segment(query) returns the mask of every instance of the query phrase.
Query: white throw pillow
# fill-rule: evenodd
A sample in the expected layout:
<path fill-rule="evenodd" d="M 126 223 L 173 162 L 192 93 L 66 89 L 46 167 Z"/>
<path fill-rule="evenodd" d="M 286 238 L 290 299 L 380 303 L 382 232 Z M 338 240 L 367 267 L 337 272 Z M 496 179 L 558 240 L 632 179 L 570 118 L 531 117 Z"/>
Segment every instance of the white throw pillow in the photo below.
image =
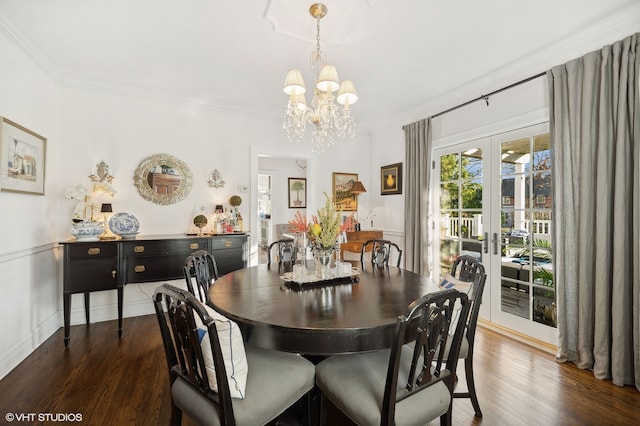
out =
<path fill-rule="evenodd" d="M 456 278 L 449 274 L 445 274 L 439 285 L 440 290 L 455 289 L 462 293 L 466 293 L 470 299 L 472 298 L 473 282 L 462 281 Z M 462 307 L 461 303 L 456 303 L 453 312 L 450 328 L 449 327 L 450 332 L 454 332 L 457 326 L 457 325 Z"/>
<path fill-rule="evenodd" d="M 214 319 L 219 339 L 229 385 L 231 397 L 244 400 L 248 371 L 248 366 L 242 334 L 237 324 L 214 310 L 208 306 L 203 305 L 207 311 L 210 317 Z M 207 329 L 202 323 L 198 315 L 194 314 L 199 333 L 200 341 L 201 346 L 209 383 L 212 390 L 216 392 L 218 391 L 212 352 Z"/>

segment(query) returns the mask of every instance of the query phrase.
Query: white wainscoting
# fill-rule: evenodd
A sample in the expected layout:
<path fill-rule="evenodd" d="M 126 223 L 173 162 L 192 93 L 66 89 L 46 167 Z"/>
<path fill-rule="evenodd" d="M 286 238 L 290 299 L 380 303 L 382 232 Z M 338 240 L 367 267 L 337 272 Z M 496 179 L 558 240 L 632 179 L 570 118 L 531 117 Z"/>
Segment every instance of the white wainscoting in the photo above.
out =
<path fill-rule="evenodd" d="M 0 254 L 0 293 L 2 297 L 2 308 L 0 312 L 0 377 L 3 377 L 23 360 L 60 327 L 59 310 L 61 288 L 58 271 L 59 262 L 55 248 L 56 244 L 52 243 L 39 246 L 8 251 Z"/>

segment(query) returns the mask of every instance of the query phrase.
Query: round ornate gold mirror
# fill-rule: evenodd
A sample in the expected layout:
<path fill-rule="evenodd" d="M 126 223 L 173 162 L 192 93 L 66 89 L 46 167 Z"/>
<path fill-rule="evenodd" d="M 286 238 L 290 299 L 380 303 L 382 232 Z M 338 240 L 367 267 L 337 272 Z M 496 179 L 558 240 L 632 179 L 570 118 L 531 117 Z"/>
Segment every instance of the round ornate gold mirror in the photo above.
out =
<path fill-rule="evenodd" d="M 155 154 L 142 160 L 138 166 L 134 174 L 134 183 L 138 191 L 143 198 L 157 204 L 164 205 L 173 204 L 185 198 L 188 194 L 192 185 L 192 175 L 189 169 L 185 163 L 177 158 L 168 154 Z"/>

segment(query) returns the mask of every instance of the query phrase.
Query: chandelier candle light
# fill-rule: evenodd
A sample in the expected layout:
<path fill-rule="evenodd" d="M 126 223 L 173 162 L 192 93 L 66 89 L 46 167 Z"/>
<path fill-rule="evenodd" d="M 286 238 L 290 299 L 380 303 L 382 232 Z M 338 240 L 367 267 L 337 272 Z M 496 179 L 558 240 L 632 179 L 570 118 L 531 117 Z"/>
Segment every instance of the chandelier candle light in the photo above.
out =
<path fill-rule="evenodd" d="M 316 39 L 316 49 L 311 55 L 310 65 L 315 78 L 315 89 L 310 108 L 307 105 L 305 97 L 306 88 L 300 69 L 290 69 L 287 74 L 284 85 L 284 91 L 290 98 L 285 112 L 283 126 L 290 140 L 297 143 L 303 139 L 307 122 L 313 125 L 312 142 L 312 152 L 322 152 L 334 143 L 334 138 L 348 135 L 353 138 L 356 134 L 356 123 L 351 115 L 350 106 L 359 100 L 352 80 L 345 80 L 340 83 L 336 67 L 326 63 L 326 55 L 320 48 L 320 21 L 327 13 L 327 8 L 324 4 L 316 3 L 310 7 L 309 12 L 316 21 L 317 34 Z M 341 114 L 335 100 L 343 106 Z M 337 90 L 337 96 L 333 95 Z"/>

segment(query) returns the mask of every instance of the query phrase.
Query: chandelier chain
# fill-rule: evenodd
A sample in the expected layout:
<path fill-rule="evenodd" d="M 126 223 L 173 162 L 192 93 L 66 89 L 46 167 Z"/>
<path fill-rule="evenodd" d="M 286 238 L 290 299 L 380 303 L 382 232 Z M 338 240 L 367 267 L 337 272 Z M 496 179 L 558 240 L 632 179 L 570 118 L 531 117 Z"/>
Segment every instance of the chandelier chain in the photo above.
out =
<path fill-rule="evenodd" d="M 320 17 L 316 18 L 316 27 L 317 31 L 316 40 L 316 51 L 319 52 L 321 48 L 320 47 Z"/>

